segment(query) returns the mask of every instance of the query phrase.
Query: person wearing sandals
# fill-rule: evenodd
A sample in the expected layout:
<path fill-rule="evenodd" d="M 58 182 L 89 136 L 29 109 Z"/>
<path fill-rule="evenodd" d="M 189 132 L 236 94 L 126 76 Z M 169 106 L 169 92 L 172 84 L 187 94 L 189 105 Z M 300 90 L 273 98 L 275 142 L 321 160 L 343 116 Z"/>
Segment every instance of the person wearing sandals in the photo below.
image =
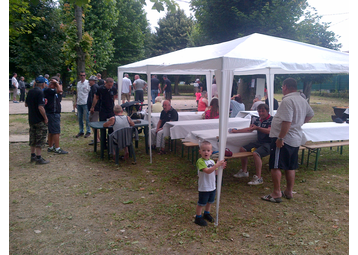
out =
<path fill-rule="evenodd" d="M 314 112 L 306 100 L 297 91 L 297 83 L 295 79 L 291 78 L 288 78 L 283 81 L 282 90 L 284 96 L 280 105 L 272 121 L 271 128 L 269 136 L 271 137 L 269 166 L 271 170 L 271 174 L 273 183 L 273 192 L 260 198 L 269 202 L 278 203 L 282 202 L 282 197 L 289 199 L 293 198 L 293 189 L 295 178 L 295 171 L 298 167 L 298 155 L 299 147 L 301 144 L 303 133 L 301 126 L 311 120 L 314 115 Z M 282 192 L 280 187 L 281 181 L 281 170 L 285 170 L 285 175 L 287 183 L 286 189 Z"/>
<path fill-rule="evenodd" d="M 103 127 L 108 127 L 113 126 L 113 132 L 125 127 L 132 127 L 135 125 L 131 118 L 128 116 L 123 115 L 123 110 L 121 106 L 119 105 L 115 105 L 113 109 L 115 116 L 111 117 L 108 121 L 103 124 Z M 127 159 L 129 155 L 128 150 L 128 148 L 125 148 L 125 154 L 124 159 Z M 112 154 L 115 155 L 115 153 Z"/>
<path fill-rule="evenodd" d="M 272 117 L 269 113 L 269 106 L 261 102 L 257 109 L 260 118 L 255 121 L 250 127 L 241 129 L 229 129 L 229 133 L 240 133 L 251 132 L 255 130 L 257 131 L 257 141 L 248 144 L 240 148 L 240 152 L 245 152 L 254 150 L 253 155 L 254 164 L 256 169 L 256 174 L 248 184 L 251 185 L 258 185 L 263 184 L 263 179 L 261 175 L 262 165 L 262 158 L 268 156 L 270 153 L 270 147 L 271 139 L 269 135 L 271 127 Z M 246 156 L 245 158 L 241 158 L 241 163 L 242 169 L 238 170 L 240 171 L 233 176 L 237 178 L 249 177 L 249 172 L 247 171 L 248 159 Z"/>
<path fill-rule="evenodd" d="M 215 172 L 217 168 L 221 166 L 226 167 L 226 163 L 225 160 L 218 161 L 216 164 L 210 157 L 212 153 L 212 147 L 211 143 L 207 141 L 200 142 L 200 147 L 199 152 L 201 156 L 196 162 L 196 166 L 198 173 L 199 178 L 198 183 L 199 199 L 196 207 L 196 211 L 195 224 L 202 226 L 207 226 L 206 220 L 212 223 L 214 222 L 214 220 L 210 213 L 211 205 L 215 201 L 216 189 L 216 181 Z M 204 208 L 204 215 L 202 215 L 202 211 Z"/>
<path fill-rule="evenodd" d="M 173 109 L 169 100 L 165 100 L 163 103 L 163 111 L 161 112 L 160 119 L 157 124 L 156 128 L 151 129 L 151 139 L 152 147 L 153 149 L 160 148 L 159 153 L 160 154 L 165 154 L 165 144 L 163 127 L 166 122 L 173 121 L 178 121 L 178 115 L 177 111 L 174 108 Z"/>

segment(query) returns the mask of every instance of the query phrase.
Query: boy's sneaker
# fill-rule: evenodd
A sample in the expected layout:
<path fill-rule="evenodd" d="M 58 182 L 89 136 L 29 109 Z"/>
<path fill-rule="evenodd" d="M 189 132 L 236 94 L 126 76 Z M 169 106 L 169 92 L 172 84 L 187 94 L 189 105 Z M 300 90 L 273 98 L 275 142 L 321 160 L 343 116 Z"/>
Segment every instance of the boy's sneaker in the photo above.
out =
<path fill-rule="evenodd" d="M 55 152 L 55 148 L 54 147 L 50 148 L 50 146 L 47 150 L 47 152 Z"/>
<path fill-rule="evenodd" d="M 37 162 L 37 157 L 35 156 L 33 157 L 31 157 L 31 162 L 30 160 L 31 164 L 33 162 Z"/>
<path fill-rule="evenodd" d="M 63 150 L 63 149 L 60 148 L 59 150 L 54 149 L 54 151 L 52 152 L 59 154 L 68 154 L 68 152 Z"/>
<path fill-rule="evenodd" d="M 203 218 L 212 223 L 216 222 L 215 221 L 213 217 L 212 218 L 211 214 L 205 213 L 204 214 Z"/>
<path fill-rule="evenodd" d="M 241 168 L 238 173 L 234 174 L 233 176 L 237 178 L 249 177 L 249 172 L 243 172 L 243 171 Z"/>
<path fill-rule="evenodd" d="M 247 185 L 258 185 L 263 184 L 263 180 L 261 176 L 261 178 L 258 178 L 258 176 L 254 175 L 251 181 L 247 183 L 249 184 Z"/>
<path fill-rule="evenodd" d="M 197 224 L 201 226 L 207 226 L 207 222 L 205 221 L 203 217 L 198 218 L 197 216 L 195 219 L 195 224 Z"/>
<path fill-rule="evenodd" d="M 47 164 L 51 162 L 49 161 L 48 161 L 41 157 L 40 159 L 36 159 L 36 164 Z"/>

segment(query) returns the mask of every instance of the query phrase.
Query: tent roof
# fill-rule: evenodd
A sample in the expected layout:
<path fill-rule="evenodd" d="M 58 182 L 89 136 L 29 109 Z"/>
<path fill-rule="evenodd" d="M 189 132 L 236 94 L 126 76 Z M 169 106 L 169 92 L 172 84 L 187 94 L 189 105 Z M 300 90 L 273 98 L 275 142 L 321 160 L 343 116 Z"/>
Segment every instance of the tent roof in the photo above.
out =
<path fill-rule="evenodd" d="M 174 74 L 201 74 L 217 70 L 232 70 L 236 74 L 254 74 L 267 73 L 267 69 L 271 69 L 271 73 L 345 73 L 349 73 L 349 54 L 300 42 L 255 33 L 251 35 L 230 41 L 217 44 L 198 47 L 188 48 L 118 67 L 118 71 L 143 73 Z"/>

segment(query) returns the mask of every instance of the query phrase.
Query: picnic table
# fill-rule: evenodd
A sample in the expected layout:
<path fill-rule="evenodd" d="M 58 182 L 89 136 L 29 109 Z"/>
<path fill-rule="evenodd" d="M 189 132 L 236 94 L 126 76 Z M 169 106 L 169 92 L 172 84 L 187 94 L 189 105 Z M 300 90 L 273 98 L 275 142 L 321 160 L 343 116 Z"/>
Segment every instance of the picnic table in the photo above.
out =
<path fill-rule="evenodd" d="M 178 112 L 179 121 L 192 120 L 198 120 L 202 119 L 202 115 L 204 112 L 205 111 L 200 111 L 198 112 Z M 151 121 L 153 125 L 153 127 L 156 127 L 158 122 L 160 118 L 160 114 L 162 113 L 151 113 Z M 148 120 L 148 113 L 146 113 L 144 117 L 144 120 Z"/>
<path fill-rule="evenodd" d="M 176 121 L 166 122 L 163 128 L 165 137 L 170 136 L 171 139 L 178 139 L 185 138 L 191 131 L 202 130 L 215 129 L 219 128 L 219 119 L 202 119 L 198 120 Z M 238 118 L 229 118 L 228 123 L 228 128 L 245 128 L 250 126 L 250 119 Z"/>
<path fill-rule="evenodd" d="M 96 130 L 100 129 L 100 156 L 102 160 L 104 157 L 104 152 L 106 143 L 107 129 L 111 128 L 113 127 L 103 127 L 104 122 L 106 121 L 99 121 L 97 122 L 91 122 L 90 121 L 89 126 L 94 129 L 94 141 L 97 141 L 97 132 Z M 144 127 L 145 143 L 146 153 L 148 154 L 149 149 L 148 144 L 148 135 L 149 125 L 148 121 L 142 120 L 133 120 L 135 124 L 134 128 Z M 94 152 L 98 151 L 97 150 L 97 142 L 94 142 Z M 138 147 L 137 140 L 136 142 L 136 148 Z"/>

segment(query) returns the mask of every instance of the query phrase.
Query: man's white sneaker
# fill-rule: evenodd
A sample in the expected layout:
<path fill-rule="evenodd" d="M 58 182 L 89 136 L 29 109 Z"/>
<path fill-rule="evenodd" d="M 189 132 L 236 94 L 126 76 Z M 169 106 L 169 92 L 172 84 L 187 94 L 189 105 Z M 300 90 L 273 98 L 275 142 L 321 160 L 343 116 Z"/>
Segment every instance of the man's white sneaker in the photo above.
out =
<path fill-rule="evenodd" d="M 233 176 L 237 178 L 249 177 L 249 172 L 243 172 L 243 171 L 241 168 L 238 173 L 234 174 Z"/>
<path fill-rule="evenodd" d="M 259 179 L 257 175 L 254 175 L 251 181 L 247 183 L 249 184 L 247 185 L 258 185 L 263 184 L 263 180 L 262 177 L 260 178 Z"/>

